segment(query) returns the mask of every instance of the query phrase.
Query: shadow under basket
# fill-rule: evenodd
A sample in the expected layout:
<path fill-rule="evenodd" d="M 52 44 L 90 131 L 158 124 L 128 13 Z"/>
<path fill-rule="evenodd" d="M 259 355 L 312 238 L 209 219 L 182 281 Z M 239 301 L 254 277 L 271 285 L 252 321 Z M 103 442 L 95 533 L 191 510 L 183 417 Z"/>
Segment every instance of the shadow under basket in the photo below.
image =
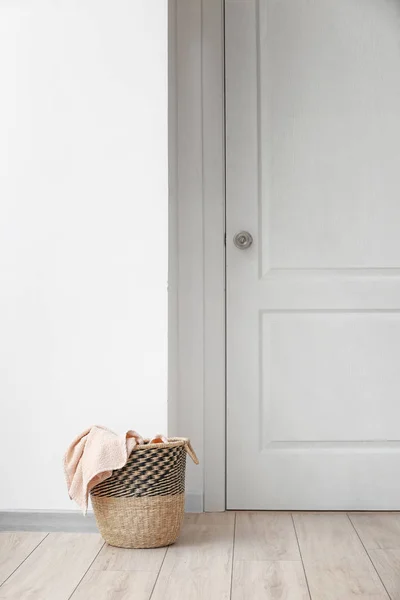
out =
<path fill-rule="evenodd" d="M 186 453 L 198 464 L 198 460 L 189 440 L 185 438 L 170 438 L 167 443 L 137 445 L 131 453 L 125 466 L 121 469 L 114 471 L 111 477 L 94 487 L 91 492 L 91 499 L 99 531 L 106 542 L 113 546 L 128 548 L 154 548 L 173 544 L 178 538 L 184 517 Z"/>

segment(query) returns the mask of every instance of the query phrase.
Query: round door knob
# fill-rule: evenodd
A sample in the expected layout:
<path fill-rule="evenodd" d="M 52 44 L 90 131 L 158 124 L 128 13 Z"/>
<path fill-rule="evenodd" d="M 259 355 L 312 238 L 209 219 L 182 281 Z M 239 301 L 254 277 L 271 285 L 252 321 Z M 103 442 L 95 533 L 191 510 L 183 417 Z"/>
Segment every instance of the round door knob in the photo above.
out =
<path fill-rule="evenodd" d="M 233 240 L 236 247 L 240 249 L 245 249 L 249 248 L 252 244 L 253 243 L 253 239 L 250 233 L 246 231 L 241 231 L 235 235 Z"/>

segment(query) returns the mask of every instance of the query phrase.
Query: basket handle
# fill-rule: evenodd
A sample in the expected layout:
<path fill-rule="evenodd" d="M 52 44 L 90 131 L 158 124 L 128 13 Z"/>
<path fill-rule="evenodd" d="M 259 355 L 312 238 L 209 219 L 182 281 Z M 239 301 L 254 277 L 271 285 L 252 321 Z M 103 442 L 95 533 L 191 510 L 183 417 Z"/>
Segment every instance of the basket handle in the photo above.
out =
<path fill-rule="evenodd" d="M 199 461 L 193 448 L 189 439 L 185 443 L 185 449 L 187 453 L 191 458 L 196 465 L 200 464 L 199 463 Z"/>

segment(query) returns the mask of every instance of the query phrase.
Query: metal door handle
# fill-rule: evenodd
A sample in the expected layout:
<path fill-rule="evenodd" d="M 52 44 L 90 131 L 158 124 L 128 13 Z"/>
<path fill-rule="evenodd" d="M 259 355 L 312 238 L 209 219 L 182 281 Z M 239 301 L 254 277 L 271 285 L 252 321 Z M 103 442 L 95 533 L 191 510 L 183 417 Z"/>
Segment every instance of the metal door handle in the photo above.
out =
<path fill-rule="evenodd" d="M 246 231 L 242 231 L 236 234 L 235 235 L 233 239 L 234 243 L 234 245 L 239 249 L 245 249 L 249 248 L 252 244 L 253 243 L 253 239 L 250 233 Z"/>

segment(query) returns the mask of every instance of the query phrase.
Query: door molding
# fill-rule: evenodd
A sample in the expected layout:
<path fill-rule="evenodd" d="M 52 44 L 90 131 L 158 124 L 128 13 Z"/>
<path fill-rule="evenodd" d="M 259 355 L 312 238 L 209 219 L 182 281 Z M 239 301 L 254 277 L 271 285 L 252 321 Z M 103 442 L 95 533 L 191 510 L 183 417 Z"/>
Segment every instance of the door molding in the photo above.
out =
<path fill-rule="evenodd" d="M 215 511 L 225 510 L 225 435 L 226 423 L 225 380 L 225 249 L 224 241 L 225 219 L 224 94 L 224 0 L 169 0 L 169 172 L 170 186 L 169 235 L 169 380 L 168 424 L 169 433 L 190 436 L 199 456 L 200 467 L 188 466 L 187 483 L 188 495 L 198 510 Z"/>

